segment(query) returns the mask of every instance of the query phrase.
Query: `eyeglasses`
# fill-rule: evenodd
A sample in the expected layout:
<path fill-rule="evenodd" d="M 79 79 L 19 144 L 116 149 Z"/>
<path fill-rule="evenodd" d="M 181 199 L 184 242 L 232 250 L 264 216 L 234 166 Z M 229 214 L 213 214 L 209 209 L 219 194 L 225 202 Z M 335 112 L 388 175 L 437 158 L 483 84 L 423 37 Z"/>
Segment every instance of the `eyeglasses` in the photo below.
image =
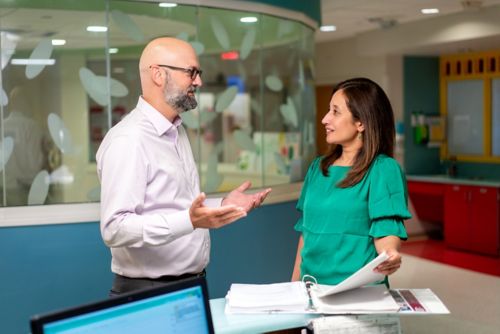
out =
<path fill-rule="evenodd" d="M 195 80 L 195 78 L 199 75 L 201 79 L 201 76 L 203 72 L 201 69 L 195 68 L 185 68 L 167 65 L 161 64 L 159 64 L 156 66 L 168 68 L 173 70 L 182 71 L 190 75 L 191 80 Z"/>

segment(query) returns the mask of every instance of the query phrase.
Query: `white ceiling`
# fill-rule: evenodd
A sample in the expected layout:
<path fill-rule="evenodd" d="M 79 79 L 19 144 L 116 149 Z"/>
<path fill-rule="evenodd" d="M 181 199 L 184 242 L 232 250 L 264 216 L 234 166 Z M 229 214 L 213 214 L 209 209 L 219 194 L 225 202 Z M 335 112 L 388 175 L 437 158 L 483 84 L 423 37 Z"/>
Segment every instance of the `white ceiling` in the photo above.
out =
<path fill-rule="evenodd" d="M 383 29 L 383 25 L 391 26 L 391 24 L 401 25 L 410 22 L 443 16 L 469 10 L 473 10 L 477 7 L 483 8 L 496 5 L 500 5 L 500 0 L 321 0 L 322 25 L 335 25 L 337 30 L 333 32 L 320 32 L 319 29 L 316 35 L 316 42 L 323 42 L 345 38 L 352 37 L 360 33 L 379 29 Z M 420 12 L 424 8 L 439 8 L 439 14 L 425 15 Z"/>

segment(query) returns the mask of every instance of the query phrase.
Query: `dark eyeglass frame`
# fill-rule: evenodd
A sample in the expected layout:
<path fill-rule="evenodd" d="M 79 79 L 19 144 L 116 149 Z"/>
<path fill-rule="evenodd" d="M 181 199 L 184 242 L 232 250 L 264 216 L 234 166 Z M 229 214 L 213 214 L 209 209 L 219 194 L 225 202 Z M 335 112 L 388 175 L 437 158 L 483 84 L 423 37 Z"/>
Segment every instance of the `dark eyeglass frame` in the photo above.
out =
<path fill-rule="evenodd" d="M 203 72 L 201 69 L 195 68 L 187 68 L 172 66 L 170 65 L 160 64 L 155 65 L 157 66 L 171 69 L 173 70 L 182 71 L 190 75 L 191 80 L 195 80 L 198 75 L 199 75 L 201 79 L 201 76 Z M 153 67 L 153 64 L 152 66 L 149 67 Z"/>

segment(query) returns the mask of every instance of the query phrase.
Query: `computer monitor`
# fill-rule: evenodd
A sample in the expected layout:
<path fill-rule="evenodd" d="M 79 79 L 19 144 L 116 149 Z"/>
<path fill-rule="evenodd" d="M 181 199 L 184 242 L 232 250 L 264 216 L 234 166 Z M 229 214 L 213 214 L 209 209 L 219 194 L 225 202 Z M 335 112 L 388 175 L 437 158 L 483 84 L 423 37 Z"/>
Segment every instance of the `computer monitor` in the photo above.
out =
<path fill-rule="evenodd" d="M 189 333 L 214 333 L 212 319 L 209 304 L 206 280 L 203 277 L 184 280 L 159 287 L 130 293 L 98 302 L 47 314 L 34 316 L 31 320 L 31 326 L 32 334 L 81 334 L 85 333 L 100 334 Z"/>

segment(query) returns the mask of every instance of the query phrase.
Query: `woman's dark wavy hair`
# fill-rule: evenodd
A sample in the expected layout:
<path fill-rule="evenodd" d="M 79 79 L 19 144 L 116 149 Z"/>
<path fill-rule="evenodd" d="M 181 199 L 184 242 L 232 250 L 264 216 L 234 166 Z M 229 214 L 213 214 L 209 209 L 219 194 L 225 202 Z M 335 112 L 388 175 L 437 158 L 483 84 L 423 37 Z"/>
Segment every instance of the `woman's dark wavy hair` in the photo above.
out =
<path fill-rule="evenodd" d="M 338 91 L 342 91 L 346 99 L 346 103 L 348 108 L 352 114 L 354 121 L 359 121 L 364 125 L 363 142 L 363 146 L 357 154 L 353 163 L 352 167 L 344 179 L 337 184 L 342 188 L 353 186 L 362 180 L 376 156 L 382 154 L 393 157 L 394 149 L 395 133 L 394 114 L 388 97 L 379 85 L 371 80 L 366 78 L 352 78 L 339 83 L 333 89 L 332 96 Z M 328 176 L 328 167 L 337 159 L 342 155 L 342 146 L 338 145 L 331 145 L 329 152 L 321 159 L 321 167 L 323 175 Z"/>

